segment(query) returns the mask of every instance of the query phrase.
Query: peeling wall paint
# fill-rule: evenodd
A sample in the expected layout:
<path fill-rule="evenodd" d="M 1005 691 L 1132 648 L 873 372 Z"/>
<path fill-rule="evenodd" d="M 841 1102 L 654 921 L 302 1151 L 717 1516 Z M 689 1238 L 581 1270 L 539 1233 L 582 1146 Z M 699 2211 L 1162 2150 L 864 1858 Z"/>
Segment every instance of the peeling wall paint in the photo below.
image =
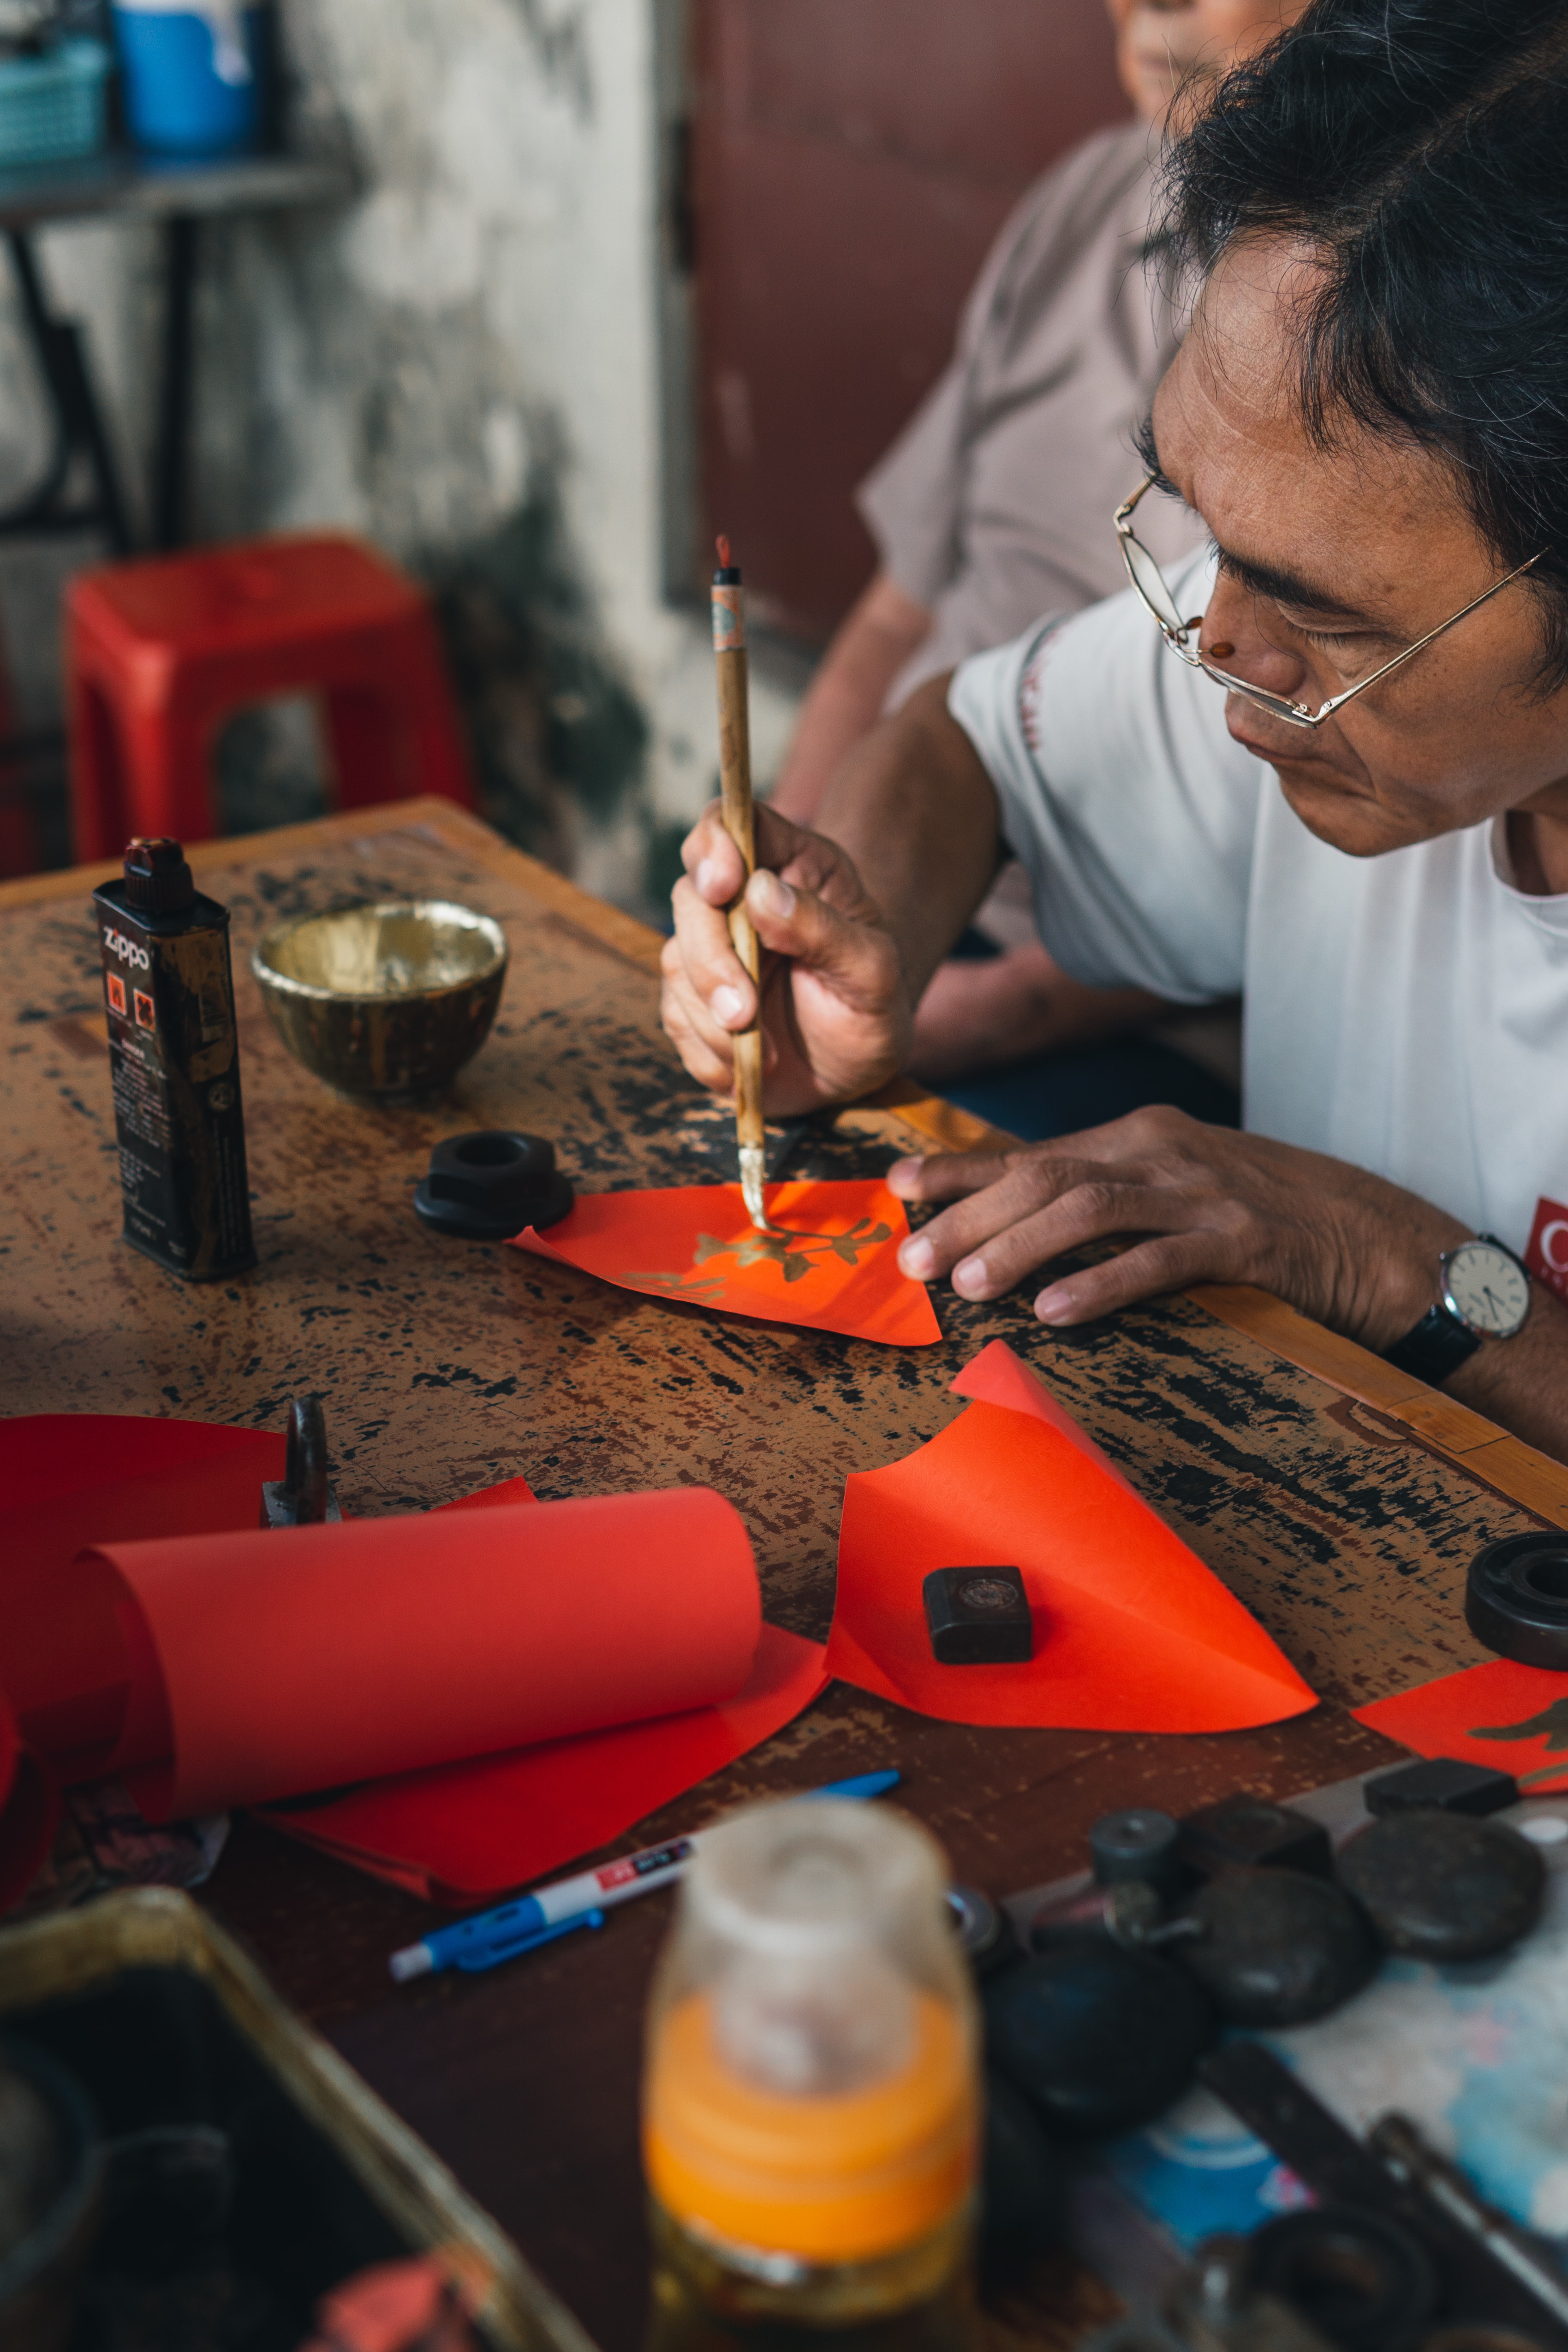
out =
<path fill-rule="evenodd" d="M 662 478 L 668 462 L 659 337 L 671 314 L 660 289 L 656 35 L 671 37 L 672 0 L 282 0 L 296 144 L 347 161 L 359 193 L 342 208 L 215 224 L 205 230 L 197 315 L 197 433 L 190 490 L 198 537 L 330 525 L 364 531 L 437 587 L 496 814 L 511 831 L 623 904 L 649 904 L 649 879 L 713 784 L 711 663 L 701 620 L 666 604 Z M 134 478 L 151 441 L 156 246 L 144 228 L 50 230 L 44 262 L 59 301 L 89 322 L 92 352 Z M 0 321 L 0 488 L 17 476 L 37 425 L 11 323 Z M 772 772 L 788 732 L 798 679 L 760 677 L 753 713 L 758 774 Z M 31 551 L 0 564 L 0 609 L 9 617 Z"/>

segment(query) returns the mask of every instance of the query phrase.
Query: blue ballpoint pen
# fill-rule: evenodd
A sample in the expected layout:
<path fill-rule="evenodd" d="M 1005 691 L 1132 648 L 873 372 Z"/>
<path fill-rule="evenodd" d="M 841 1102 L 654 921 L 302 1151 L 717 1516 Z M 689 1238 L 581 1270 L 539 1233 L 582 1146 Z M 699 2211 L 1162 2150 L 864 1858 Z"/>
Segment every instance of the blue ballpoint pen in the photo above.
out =
<path fill-rule="evenodd" d="M 580 1928 L 596 1929 L 604 1925 L 605 1913 L 602 1907 L 594 1907 L 542 1928 L 527 1929 L 501 1928 L 488 1941 L 476 1940 L 463 1947 L 449 1964 L 468 1972 L 478 1972 L 551 1943 Z"/>
<path fill-rule="evenodd" d="M 455 1966 L 473 1972 L 518 1956 L 580 1925 L 600 1925 L 605 1908 L 654 1890 L 682 1875 L 705 1832 L 697 1833 L 613 1861 L 594 1871 L 581 1873 L 447 1928 L 437 1929 L 416 1944 L 392 1954 L 388 1966 L 398 1982 Z M 886 1792 L 900 1781 L 899 1770 L 889 1769 L 856 1777 L 800 1794 L 805 1799 L 833 1797 L 867 1801 Z"/>

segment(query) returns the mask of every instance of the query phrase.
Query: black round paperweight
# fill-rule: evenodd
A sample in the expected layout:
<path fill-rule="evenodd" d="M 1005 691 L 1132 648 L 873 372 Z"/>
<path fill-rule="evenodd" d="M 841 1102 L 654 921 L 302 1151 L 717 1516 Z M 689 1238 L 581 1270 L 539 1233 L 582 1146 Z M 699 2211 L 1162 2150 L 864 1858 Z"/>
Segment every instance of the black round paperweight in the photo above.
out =
<path fill-rule="evenodd" d="M 989 2062 L 1012 2080 L 1055 2134 L 1074 2139 L 1121 2132 L 1159 2114 L 1190 2085 L 1201 2053 L 1214 2039 L 1217 2022 L 1208 2002 L 1190 1975 L 1152 1954 L 1127 1949 L 1091 1931 L 1063 1929 L 1037 1939 L 1033 1957 L 991 1979 L 983 1992 Z"/>
<path fill-rule="evenodd" d="M 1199 1932 L 1173 1947 L 1226 2021 L 1237 2024 L 1278 2027 L 1303 2022 L 1325 2014 L 1361 1990 L 1375 1971 L 1379 1957 L 1355 1905 L 1338 1885 L 1305 1873 L 1279 1867 L 1224 1872 L 1191 1898 L 1181 1916 Z"/>
<path fill-rule="evenodd" d="M 1505 1948 L 1531 1928 L 1540 1915 L 1547 1877 L 1539 1849 L 1506 1823 L 1430 1810 L 1377 1818 L 1349 1839 L 1335 1856 L 1339 1881 L 1366 1914 L 1379 1940 L 1391 1951 L 1436 1962 L 1475 1960 Z"/>
<path fill-rule="evenodd" d="M 552 1144 L 544 1139 L 510 1130 L 479 1130 L 446 1139 L 432 1149 L 427 1174 L 416 1190 L 413 1205 L 423 1224 L 436 1233 L 473 1241 L 506 1241 L 530 1226 L 540 1231 L 561 1221 L 573 1208 L 574 1197 L 571 1184 L 556 1169 Z"/>

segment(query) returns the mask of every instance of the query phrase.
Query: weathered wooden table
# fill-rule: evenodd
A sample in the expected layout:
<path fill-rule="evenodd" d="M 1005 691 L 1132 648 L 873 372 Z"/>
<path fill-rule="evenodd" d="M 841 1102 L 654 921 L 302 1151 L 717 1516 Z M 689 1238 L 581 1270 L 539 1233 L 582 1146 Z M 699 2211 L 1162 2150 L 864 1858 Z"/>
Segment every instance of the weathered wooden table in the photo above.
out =
<path fill-rule="evenodd" d="M 426 801 L 195 850 L 201 885 L 232 908 L 258 1267 L 234 1284 L 185 1287 L 123 1245 L 91 887 L 107 867 L 0 887 L 1 1088 L 0 1411 L 144 1412 L 276 1428 L 294 1393 L 322 1394 L 344 1506 L 363 1515 L 420 1507 L 521 1472 L 542 1497 L 687 1481 L 716 1486 L 746 1517 L 773 1618 L 816 1638 L 827 1632 L 842 1479 L 912 1450 L 961 1410 L 947 1383 L 985 1340 L 1000 1336 L 1027 1356 L 1152 1504 L 1250 1606 L 1324 1699 L 1318 1712 L 1274 1729 L 1200 1739 L 972 1729 L 930 1722 L 839 1685 L 774 1741 L 642 1826 L 627 1845 L 697 1825 L 742 1795 L 899 1763 L 904 1801 L 945 1841 L 956 1875 L 1006 1894 L 1077 1866 L 1089 1822 L 1110 1806 L 1148 1800 L 1179 1810 L 1243 1785 L 1278 1797 L 1367 1768 L 1391 1752 L 1348 1707 L 1481 1658 L 1461 1618 L 1464 1567 L 1479 1543 L 1540 1522 L 1568 1526 L 1568 1470 L 1256 1292 L 1215 1292 L 1160 1302 L 1085 1332 L 1047 1337 L 1022 1297 L 982 1307 L 937 1297 L 946 1344 L 919 1353 L 730 1319 L 618 1291 L 520 1253 L 428 1236 L 410 1206 L 433 1139 L 468 1128 L 522 1127 L 554 1138 L 566 1170 L 587 1189 L 717 1180 L 731 1173 L 732 1129 L 681 1074 L 657 1026 L 657 938 L 544 870 L 447 805 Z M 629 2352 L 640 2335 L 645 2268 L 636 2126 L 639 2014 L 668 1897 L 617 1912 L 608 1931 L 490 1975 L 392 1988 L 384 1960 L 437 1916 L 416 1902 L 242 1820 L 207 1893 L 281 1987 L 442 2155 L 609 2352 Z M 431 1109 L 374 1112 L 334 1098 L 285 1055 L 247 969 L 252 940 L 279 914 L 346 897 L 415 893 L 458 898 L 504 924 L 514 959 L 496 1031 L 446 1100 Z M 904 1087 L 806 1136 L 792 1165 L 804 1172 L 875 1173 L 900 1151 L 976 1134 L 960 1115 Z M 1062 2313 L 1012 2315 L 1036 2341 L 1062 2341 Z"/>

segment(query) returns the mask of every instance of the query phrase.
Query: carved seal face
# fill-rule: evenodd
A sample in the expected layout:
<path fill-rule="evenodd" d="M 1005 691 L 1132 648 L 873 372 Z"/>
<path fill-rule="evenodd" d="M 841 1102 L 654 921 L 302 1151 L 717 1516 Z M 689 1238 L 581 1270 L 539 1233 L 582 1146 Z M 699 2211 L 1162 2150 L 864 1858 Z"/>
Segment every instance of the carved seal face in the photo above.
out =
<path fill-rule="evenodd" d="M 976 1577 L 965 1580 L 959 1588 L 957 1598 L 964 1608 L 984 1611 L 1005 1610 L 1016 1606 L 1017 1594 L 1010 1584 L 996 1578 Z"/>

